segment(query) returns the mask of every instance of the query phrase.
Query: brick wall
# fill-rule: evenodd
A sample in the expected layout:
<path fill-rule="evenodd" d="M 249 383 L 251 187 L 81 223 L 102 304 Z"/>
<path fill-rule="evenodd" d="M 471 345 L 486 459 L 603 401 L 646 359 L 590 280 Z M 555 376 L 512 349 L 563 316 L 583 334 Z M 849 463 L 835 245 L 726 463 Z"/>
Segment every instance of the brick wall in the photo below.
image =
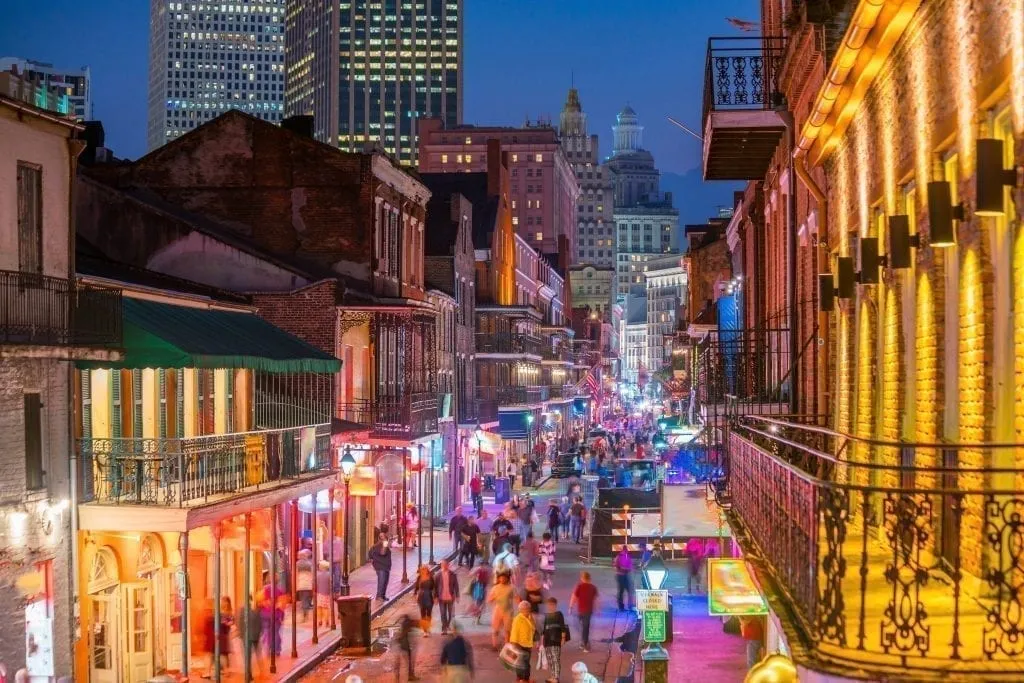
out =
<path fill-rule="evenodd" d="M 326 353 L 336 355 L 338 351 L 337 303 L 339 299 L 339 286 L 336 280 L 325 280 L 292 292 L 280 293 L 256 293 L 252 295 L 252 301 L 261 317 Z"/>

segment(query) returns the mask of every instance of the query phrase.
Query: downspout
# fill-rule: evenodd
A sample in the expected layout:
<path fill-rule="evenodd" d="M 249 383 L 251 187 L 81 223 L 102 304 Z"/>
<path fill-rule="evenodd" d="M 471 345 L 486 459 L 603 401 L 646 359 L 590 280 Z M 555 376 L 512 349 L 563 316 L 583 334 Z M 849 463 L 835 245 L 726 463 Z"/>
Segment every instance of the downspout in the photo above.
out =
<path fill-rule="evenodd" d="M 79 639 L 76 630 L 76 621 L 80 615 L 79 587 L 78 580 L 79 573 L 78 532 L 78 489 L 77 484 L 79 464 L 75 436 L 74 416 L 76 415 L 74 399 L 74 362 L 69 360 L 67 367 L 67 389 L 72 407 L 71 414 L 67 422 L 69 454 L 69 497 L 70 521 L 69 546 L 70 556 L 69 577 L 70 606 L 67 617 L 69 621 L 68 627 L 72 645 L 70 656 L 72 679 L 75 679 L 75 645 Z M 75 191 L 77 175 L 78 158 L 86 146 L 84 141 L 74 138 L 67 138 L 69 184 L 68 189 L 68 273 L 71 295 L 75 297 L 77 290 L 75 255 L 76 233 L 75 210 Z M 73 321 L 73 317 L 69 316 L 69 322 Z"/>
<path fill-rule="evenodd" d="M 816 230 L 819 238 L 815 239 L 814 262 L 814 273 L 822 272 L 822 264 L 827 266 L 829 261 L 828 246 L 828 202 L 826 196 L 810 174 L 807 167 L 806 150 L 803 146 L 793 153 L 793 166 L 799 179 L 804 186 L 814 197 L 818 207 Z M 814 413 L 818 414 L 826 406 L 827 382 L 827 371 L 829 354 L 828 341 L 828 315 L 818 310 L 817 315 L 821 346 L 820 351 L 817 355 L 817 366 L 818 380 L 816 384 L 816 404 Z"/>

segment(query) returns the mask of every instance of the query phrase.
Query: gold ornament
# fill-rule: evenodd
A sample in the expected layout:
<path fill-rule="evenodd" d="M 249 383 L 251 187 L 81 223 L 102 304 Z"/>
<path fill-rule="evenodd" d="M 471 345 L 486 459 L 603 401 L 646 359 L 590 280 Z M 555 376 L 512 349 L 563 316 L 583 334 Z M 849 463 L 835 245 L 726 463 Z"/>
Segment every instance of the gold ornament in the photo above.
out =
<path fill-rule="evenodd" d="M 775 653 L 764 658 L 750 670 L 745 678 L 743 683 L 798 683 L 797 669 L 791 659 L 779 653 Z"/>

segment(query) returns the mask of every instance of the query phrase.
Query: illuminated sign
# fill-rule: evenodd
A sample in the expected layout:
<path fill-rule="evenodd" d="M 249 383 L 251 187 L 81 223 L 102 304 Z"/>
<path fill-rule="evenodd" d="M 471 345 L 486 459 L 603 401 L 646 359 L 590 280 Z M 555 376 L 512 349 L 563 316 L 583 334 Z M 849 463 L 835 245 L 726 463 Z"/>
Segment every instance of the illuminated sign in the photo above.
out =
<path fill-rule="evenodd" d="M 349 484 L 350 488 L 350 495 L 354 497 L 375 497 L 378 492 L 377 468 L 369 465 L 356 466 Z"/>
<path fill-rule="evenodd" d="M 768 613 L 767 602 L 754 582 L 746 563 L 740 559 L 708 559 L 708 602 L 710 615 L 764 615 Z"/>

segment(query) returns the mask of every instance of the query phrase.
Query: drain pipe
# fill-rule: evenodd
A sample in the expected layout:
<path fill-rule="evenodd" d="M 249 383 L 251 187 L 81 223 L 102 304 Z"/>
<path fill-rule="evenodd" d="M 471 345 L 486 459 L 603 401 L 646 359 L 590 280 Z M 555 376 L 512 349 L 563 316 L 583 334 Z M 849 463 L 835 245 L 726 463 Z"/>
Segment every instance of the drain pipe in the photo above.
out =
<path fill-rule="evenodd" d="M 826 196 L 812 177 L 807 167 L 806 148 L 802 146 L 793 152 L 793 166 L 803 186 L 814 196 L 818 209 L 816 230 L 819 237 L 815 239 L 814 262 L 814 273 L 823 272 L 822 264 L 828 266 L 828 201 Z M 819 310 L 817 314 L 818 318 L 818 327 L 821 343 L 820 353 L 817 354 L 817 371 L 819 379 L 816 383 L 816 398 L 815 415 L 826 405 L 827 385 L 825 381 L 827 374 L 827 360 L 829 356 L 827 327 L 828 323 L 828 316 Z"/>

